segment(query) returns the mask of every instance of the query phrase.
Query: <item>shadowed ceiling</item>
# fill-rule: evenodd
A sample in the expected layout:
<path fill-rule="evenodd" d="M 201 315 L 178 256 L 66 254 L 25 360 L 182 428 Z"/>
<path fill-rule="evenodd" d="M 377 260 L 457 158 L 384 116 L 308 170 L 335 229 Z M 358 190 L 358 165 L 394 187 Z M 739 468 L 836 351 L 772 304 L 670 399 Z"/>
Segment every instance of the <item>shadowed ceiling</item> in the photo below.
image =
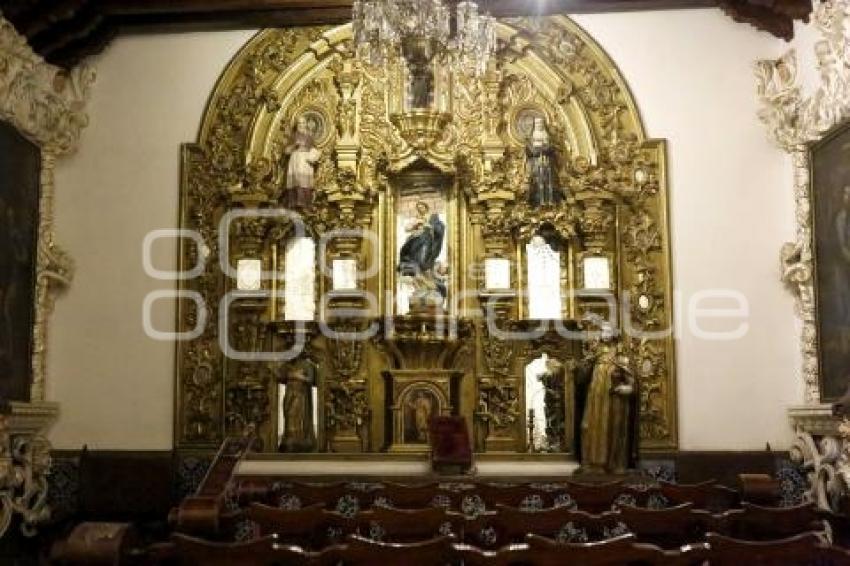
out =
<path fill-rule="evenodd" d="M 115 36 L 122 33 L 139 33 L 173 31 L 277 27 L 344 22 L 350 19 L 352 0 L 0 0 L 0 11 L 28 40 L 33 49 L 52 63 L 69 68 L 88 56 L 102 51 Z M 807 20 L 812 8 L 812 0 L 483 0 L 482 4 L 494 15 L 507 16 L 554 13 L 589 13 L 665 9 L 681 9 L 715 7 L 721 9 L 736 21 L 749 24 L 787 40 L 793 38 L 793 20 Z"/>

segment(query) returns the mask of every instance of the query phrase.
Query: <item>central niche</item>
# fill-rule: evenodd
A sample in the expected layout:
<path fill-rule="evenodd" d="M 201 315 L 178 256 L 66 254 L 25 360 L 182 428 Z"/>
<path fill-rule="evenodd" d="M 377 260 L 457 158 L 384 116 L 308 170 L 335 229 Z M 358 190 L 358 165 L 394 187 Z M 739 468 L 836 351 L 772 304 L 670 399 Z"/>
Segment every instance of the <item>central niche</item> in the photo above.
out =
<path fill-rule="evenodd" d="M 398 175 L 393 181 L 392 204 L 390 208 L 395 216 L 394 253 L 387 270 L 395 277 L 395 297 L 394 306 L 396 315 L 407 315 L 411 314 L 434 315 L 443 314 L 449 310 L 452 272 L 452 253 L 450 242 L 456 229 L 451 211 L 454 202 L 451 179 L 425 163 L 418 162 Z"/>

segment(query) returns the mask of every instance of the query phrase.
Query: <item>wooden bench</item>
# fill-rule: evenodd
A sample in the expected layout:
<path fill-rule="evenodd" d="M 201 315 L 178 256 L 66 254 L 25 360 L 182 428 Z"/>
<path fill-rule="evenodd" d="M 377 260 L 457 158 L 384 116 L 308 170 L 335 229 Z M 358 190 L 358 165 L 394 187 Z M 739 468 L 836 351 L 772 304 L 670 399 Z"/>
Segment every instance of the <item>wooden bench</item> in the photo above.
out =
<path fill-rule="evenodd" d="M 845 566 L 850 564 L 850 552 L 834 546 L 825 545 L 818 533 L 805 533 L 785 539 L 769 541 L 747 541 L 728 537 L 714 533 L 708 533 L 707 538 L 710 549 L 708 559 L 710 564 L 743 564 L 766 566 L 770 565 L 783 566 L 805 565 L 830 566 Z"/>

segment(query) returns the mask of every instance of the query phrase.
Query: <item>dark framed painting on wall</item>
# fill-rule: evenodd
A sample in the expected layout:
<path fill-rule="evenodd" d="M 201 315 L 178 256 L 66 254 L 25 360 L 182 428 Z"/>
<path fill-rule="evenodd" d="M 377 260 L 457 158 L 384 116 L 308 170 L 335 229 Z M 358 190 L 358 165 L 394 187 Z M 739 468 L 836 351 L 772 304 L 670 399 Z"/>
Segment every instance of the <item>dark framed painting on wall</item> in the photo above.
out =
<path fill-rule="evenodd" d="M 29 401 L 32 370 L 32 349 L 36 268 L 36 255 L 39 219 L 41 154 L 39 148 L 24 137 L 8 123 L 0 122 L 0 316 L 0 404 L 7 401 Z"/>
<path fill-rule="evenodd" d="M 818 332 L 818 349 L 821 401 L 826 402 L 835 400 L 842 396 L 850 383 L 850 123 L 845 123 L 810 147 L 811 181 L 811 194 L 813 226 L 812 230 L 815 272 L 814 282 Z"/>

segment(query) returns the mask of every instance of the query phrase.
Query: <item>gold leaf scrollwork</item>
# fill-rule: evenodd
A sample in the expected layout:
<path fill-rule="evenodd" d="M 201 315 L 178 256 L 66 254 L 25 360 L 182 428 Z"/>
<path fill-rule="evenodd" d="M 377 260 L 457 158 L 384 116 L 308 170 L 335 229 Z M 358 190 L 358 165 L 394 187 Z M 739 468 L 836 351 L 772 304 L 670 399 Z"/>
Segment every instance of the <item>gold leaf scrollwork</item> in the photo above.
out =
<path fill-rule="evenodd" d="M 382 66 L 357 60 L 351 46 L 351 27 L 268 30 L 257 35 L 226 72 L 210 104 L 198 145 L 186 150 L 184 226 L 195 229 L 203 236 L 202 250 L 186 244 L 180 259 L 187 266 L 203 256 L 207 267 L 201 276 L 183 286 L 202 293 L 213 317 L 227 284 L 213 271 L 219 256 L 214 219 L 233 206 L 269 208 L 279 205 L 287 156 L 284 151 L 296 119 L 307 111 L 320 115 L 326 128 L 316 143 L 322 154 L 316 166 L 313 205 L 301 212 L 310 235 L 317 238 L 341 227 L 350 233 L 327 248 L 328 259 L 354 260 L 360 266 L 375 258 L 359 236 L 376 221 L 385 249 L 393 246 L 385 224 L 397 174 L 418 163 L 453 179 L 458 213 L 466 214 L 473 228 L 457 239 L 469 259 L 511 259 L 534 234 L 554 232 L 567 243 L 575 269 L 587 254 L 603 255 L 614 260 L 612 277 L 619 287 L 639 296 L 631 310 L 641 326 L 658 330 L 670 323 L 670 300 L 663 142 L 647 140 L 632 100 L 616 70 L 588 36 L 565 17 L 557 16 L 539 20 L 509 19 L 499 26 L 500 53 L 481 77 L 437 70 L 435 82 L 447 87 L 439 109 L 419 114 L 404 111 L 405 68 L 392 57 Z M 475 423 L 501 429 L 498 446 L 507 447 L 523 418 L 523 395 L 515 356 L 541 351 L 573 355 L 557 343 L 510 345 L 471 329 L 472 320 L 460 319 L 458 336 L 448 341 L 434 340 L 435 328 L 422 320 L 395 321 L 390 336 L 361 345 L 320 339 L 328 375 L 321 395 L 326 449 L 361 449 L 372 441 L 383 415 L 375 390 L 380 368 L 401 367 L 399 360 L 464 371 L 474 382 L 463 395 L 478 406 Z M 218 331 L 210 327 L 201 337 L 182 347 L 178 445 L 192 446 L 211 441 L 225 429 L 225 415 L 213 407 L 237 403 L 223 398 L 244 376 L 236 369 L 227 370 L 215 354 L 213 380 L 204 391 L 191 387 L 193 357 L 205 348 L 215 352 Z M 677 435 L 672 340 L 663 339 L 628 352 L 636 365 L 648 358 L 644 407 L 651 412 L 652 425 L 641 429 L 646 447 L 675 448 Z M 525 130 L 529 115 L 543 118 L 553 146 L 553 171 L 564 194 L 560 202 L 531 207 Z M 274 227 L 236 223 L 234 235 L 243 250 L 268 244 Z M 378 278 L 358 284 L 357 292 L 386 290 Z M 457 274 L 459 290 L 478 289 L 482 282 Z M 189 305 L 181 309 L 181 329 L 186 329 L 196 318 Z M 189 423 L 204 423 L 201 433 L 186 437 Z M 327 290 L 328 275 L 316 276 L 317 289 Z M 514 302 L 503 311 L 514 317 L 523 310 Z M 355 304 L 360 299 L 336 296 L 338 304 Z M 574 288 L 575 282 L 565 269 L 564 284 Z"/>

